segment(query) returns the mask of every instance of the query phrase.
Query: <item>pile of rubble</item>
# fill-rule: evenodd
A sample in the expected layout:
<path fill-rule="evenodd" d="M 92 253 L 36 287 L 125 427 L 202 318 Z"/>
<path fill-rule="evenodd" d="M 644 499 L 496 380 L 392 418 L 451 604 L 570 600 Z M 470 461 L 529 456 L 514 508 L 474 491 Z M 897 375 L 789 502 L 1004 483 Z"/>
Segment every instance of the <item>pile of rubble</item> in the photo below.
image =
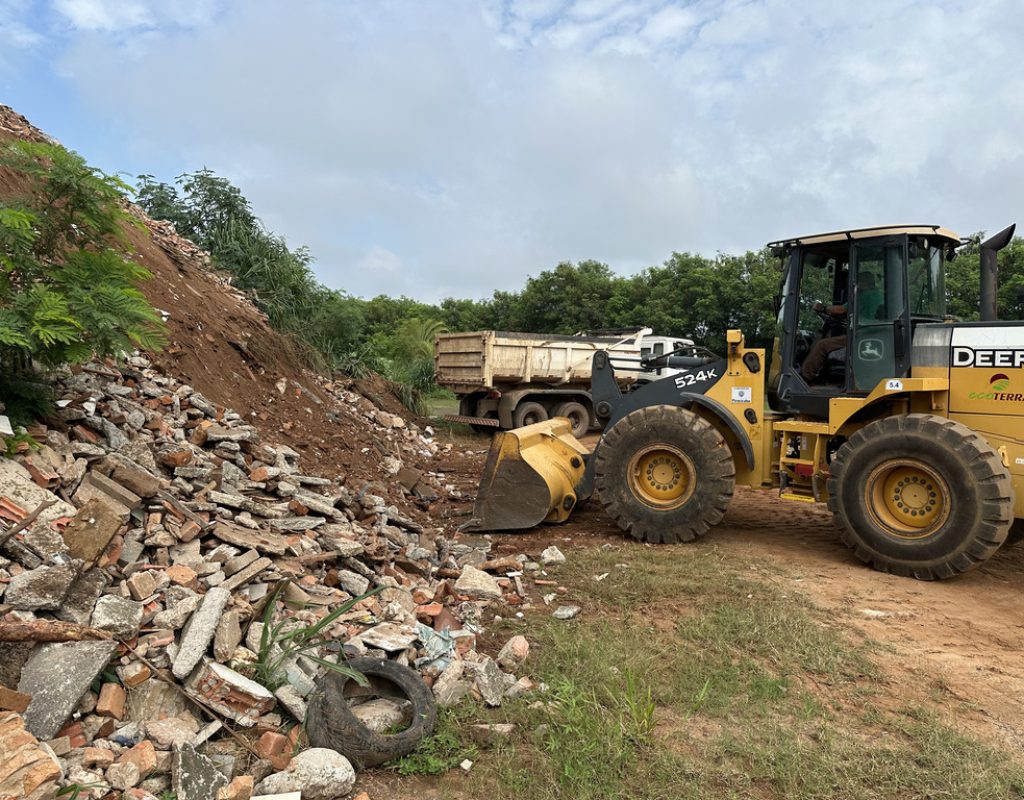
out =
<path fill-rule="evenodd" d="M 342 798 L 354 785 L 352 766 L 334 751 L 301 748 L 307 698 L 326 663 L 357 654 L 391 659 L 418 670 L 441 706 L 474 696 L 491 707 L 534 688 L 529 678 L 515 676 L 530 648 L 524 637 L 513 637 L 493 660 L 475 649 L 491 604 L 516 611 L 530 605 L 522 576 L 543 566 L 522 556 L 491 559 L 488 540 L 446 538 L 416 507 L 449 491 L 440 473 L 407 469 L 403 456 L 429 460 L 445 453 L 429 432 L 336 386 L 337 414 L 356 414 L 393 455 L 379 457 L 380 480 L 349 485 L 343 476 L 321 477 L 302 471 L 297 451 L 266 443 L 246 420 L 154 369 L 146 358 L 136 354 L 122 367 L 98 363 L 65 375 L 58 388 L 59 421 L 27 431 L 39 446 L 17 444 L 13 458 L 0 458 L 0 797 L 52 798 L 60 787 L 76 786 L 82 797 L 154 798 L 173 790 L 178 800 L 244 799 L 255 793 L 301 792 L 301 798 Z M 371 730 L 394 730 L 407 712 L 396 700 L 376 698 L 352 710 Z M 305 652 L 291 652 L 285 634 L 311 627 L 346 603 L 352 606 L 323 629 L 324 645 Z M 390 504 L 383 495 L 398 484 L 406 501 Z"/>

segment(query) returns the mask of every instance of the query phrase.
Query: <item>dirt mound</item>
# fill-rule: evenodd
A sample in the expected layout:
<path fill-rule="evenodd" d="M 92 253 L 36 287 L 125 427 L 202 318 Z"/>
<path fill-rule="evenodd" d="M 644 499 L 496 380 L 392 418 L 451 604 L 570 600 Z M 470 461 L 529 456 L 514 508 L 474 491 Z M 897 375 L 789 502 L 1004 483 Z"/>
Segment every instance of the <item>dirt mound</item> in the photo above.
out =
<path fill-rule="evenodd" d="M 213 402 L 236 411 L 258 428 L 265 438 L 287 444 L 299 451 L 304 472 L 326 477 L 343 476 L 348 486 L 358 490 L 368 481 L 380 481 L 387 476 L 381 464 L 387 456 L 401 456 L 405 467 L 425 471 L 430 455 L 418 456 L 416 427 L 400 427 L 392 416 L 410 417 L 381 378 L 357 382 L 330 383 L 302 367 L 298 344 L 270 328 L 264 314 L 241 292 L 230 285 L 228 277 L 212 270 L 209 256 L 185 238 L 178 236 L 170 224 L 153 220 L 133 205 L 130 210 L 144 226 L 127 232 L 135 253 L 131 255 L 154 275 L 141 287 L 152 304 L 165 313 L 170 340 L 164 351 L 148 355 L 159 369 L 194 387 Z M 16 138 L 34 141 L 54 141 L 13 110 L 0 104 L 0 143 Z M 0 169 L 0 200 L 10 200 L 26 193 L 30 187 L 22 176 Z M 387 490 L 393 503 L 401 501 L 402 490 L 391 481 L 389 487 L 375 486 L 375 491 Z"/>

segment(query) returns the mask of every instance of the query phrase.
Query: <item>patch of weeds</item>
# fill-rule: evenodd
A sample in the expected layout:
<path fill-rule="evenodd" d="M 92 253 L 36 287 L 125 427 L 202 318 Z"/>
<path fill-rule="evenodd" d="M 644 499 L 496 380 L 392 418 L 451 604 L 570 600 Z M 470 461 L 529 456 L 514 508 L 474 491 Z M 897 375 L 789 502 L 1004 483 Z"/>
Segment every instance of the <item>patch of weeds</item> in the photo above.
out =
<path fill-rule="evenodd" d="M 336 620 L 364 599 L 382 591 L 384 587 L 377 587 L 358 597 L 351 598 L 314 624 L 302 626 L 294 624 L 294 619 L 284 616 L 275 624 L 274 617 L 278 607 L 278 600 L 288 582 L 281 582 L 273 591 L 266 603 L 262 620 L 262 629 L 256 661 L 252 664 L 255 680 L 272 691 L 286 683 L 285 667 L 290 660 L 302 655 L 325 669 L 345 676 L 364 686 L 368 685 L 364 676 L 342 662 L 333 662 L 320 657 L 313 652 L 331 641 L 325 633 Z"/>
<path fill-rule="evenodd" d="M 403 776 L 418 775 L 440 775 L 458 766 L 463 760 L 475 758 L 478 749 L 463 736 L 462 727 L 463 718 L 458 709 L 440 709 L 437 724 L 433 733 L 422 741 L 413 752 L 393 762 L 390 766 Z"/>

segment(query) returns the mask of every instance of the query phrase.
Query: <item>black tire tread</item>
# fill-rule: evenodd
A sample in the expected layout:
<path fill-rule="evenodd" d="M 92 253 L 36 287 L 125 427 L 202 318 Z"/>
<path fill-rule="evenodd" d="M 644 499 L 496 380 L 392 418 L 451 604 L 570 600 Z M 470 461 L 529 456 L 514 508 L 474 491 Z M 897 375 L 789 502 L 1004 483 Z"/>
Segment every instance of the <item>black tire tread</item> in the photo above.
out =
<path fill-rule="evenodd" d="M 1009 527 L 1013 519 L 1014 494 L 1011 479 L 999 456 L 981 435 L 961 423 L 942 417 L 925 414 L 911 414 L 888 417 L 865 426 L 849 437 L 836 454 L 832 462 L 828 482 L 828 505 L 843 542 L 863 562 L 881 571 L 924 580 L 942 579 L 971 570 L 992 556 L 1006 540 Z M 916 564 L 895 560 L 866 546 L 854 529 L 841 502 L 842 485 L 847 464 L 854 453 L 867 444 L 906 433 L 915 434 L 937 440 L 953 453 L 958 453 L 980 490 L 982 502 L 978 524 L 969 532 L 967 546 L 947 558 Z"/>
<path fill-rule="evenodd" d="M 710 423 L 691 411 L 670 405 L 655 405 L 636 410 L 617 422 L 605 433 L 595 455 L 595 487 L 601 503 L 620 528 L 633 538 L 650 543 L 669 543 L 690 542 L 703 535 L 722 519 L 730 503 L 734 487 L 735 467 L 732 455 L 722 436 Z M 700 514 L 683 524 L 667 524 L 666 520 L 671 512 L 660 512 L 637 513 L 637 504 L 626 486 L 619 485 L 613 474 L 622 461 L 628 461 L 632 453 L 623 451 L 641 430 L 654 435 L 651 439 L 677 443 L 680 435 L 690 440 L 691 448 L 698 448 L 707 458 L 705 469 L 697 474 L 699 497 L 691 498 L 686 507 L 698 500 Z"/>
<path fill-rule="evenodd" d="M 357 767 L 372 767 L 408 754 L 418 746 L 422 739 L 433 731 L 437 716 L 436 704 L 430 691 L 416 672 L 395 662 L 367 657 L 348 659 L 346 664 L 371 679 L 382 678 L 398 689 L 412 704 L 412 721 L 409 727 L 393 735 L 380 734 L 369 729 L 353 714 L 345 698 L 345 688 L 351 679 L 335 672 L 328 672 L 317 681 L 315 691 L 310 695 L 305 725 L 312 746 L 329 748 L 341 753 Z"/>

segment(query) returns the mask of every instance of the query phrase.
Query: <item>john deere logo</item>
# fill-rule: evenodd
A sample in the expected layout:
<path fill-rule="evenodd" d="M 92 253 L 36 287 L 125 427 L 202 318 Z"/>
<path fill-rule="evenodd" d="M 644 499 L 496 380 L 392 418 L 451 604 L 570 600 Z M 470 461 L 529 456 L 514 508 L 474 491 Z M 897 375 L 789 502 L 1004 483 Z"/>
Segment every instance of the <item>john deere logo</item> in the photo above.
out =
<path fill-rule="evenodd" d="M 865 339 L 860 343 L 858 352 L 861 360 L 868 361 L 876 361 L 882 359 L 884 350 L 882 341 L 878 339 Z"/>
<path fill-rule="evenodd" d="M 1004 392 L 1009 386 L 1010 381 L 1009 376 L 1001 373 L 997 373 L 992 376 L 989 381 L 993 390 L 997 392 Z"/>

